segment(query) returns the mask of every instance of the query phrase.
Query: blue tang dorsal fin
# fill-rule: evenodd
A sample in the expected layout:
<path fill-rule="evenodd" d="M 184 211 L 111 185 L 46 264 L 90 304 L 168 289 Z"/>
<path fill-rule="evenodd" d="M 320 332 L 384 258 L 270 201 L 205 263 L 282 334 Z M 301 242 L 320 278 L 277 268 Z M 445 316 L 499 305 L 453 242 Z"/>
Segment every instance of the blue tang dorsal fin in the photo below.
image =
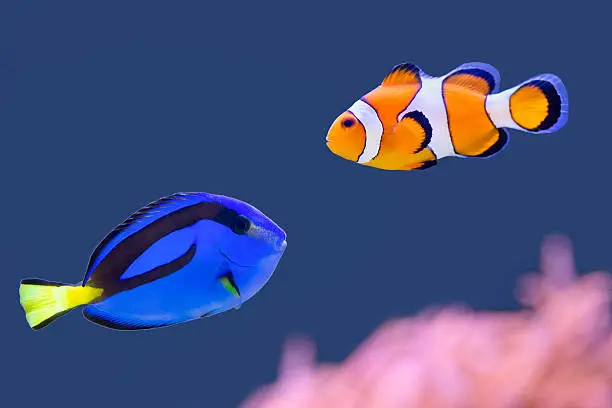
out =
<path fill-rule="evenodd" d="M 191 205 L 209 201 L 214 201 L 214 195 L 200 192 L 182 192 L 163 197 L 141 208 L 116 227 L 101 241 L 93 252 L 90 258 L 86 273 L 83 279 L 82 285 L 85 286 L 91 275 L 98 265 L 111 251 L 116 245 L 131 235 L 159 219 L 171 213 Z"/>

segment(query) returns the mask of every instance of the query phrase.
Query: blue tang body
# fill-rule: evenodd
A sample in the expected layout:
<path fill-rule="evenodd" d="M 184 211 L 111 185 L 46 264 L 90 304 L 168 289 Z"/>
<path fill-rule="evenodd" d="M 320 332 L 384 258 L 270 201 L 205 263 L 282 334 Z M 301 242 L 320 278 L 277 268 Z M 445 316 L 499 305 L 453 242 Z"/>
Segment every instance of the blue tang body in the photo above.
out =
<path fill-rule="evenodd" d="M 216 314 L 238 307 L 257 293 L 271 277 L 287 245 L 285 232 L 259 210 L 247 203 L 229 197 L 204 193 L 178 193 L 160 199 L 139 210 L 108 234 L 93 252 L 83 282 L 73 286 L 33 279 L 22 281 L 22 306 L 33 315 L 31 325 L 35 329 L 45 326 L 65 311 L 43 320 L 34 316 L 37 309 L 33 296 L 24 290 L 56 285 L 56 292 L 62 288 L 69 288 L 64 297 L 69 309 L 80 303 L 86 305 L 83 311 L 86 318 L 103 326 L 123 330 L 147 329 L 171 325 Z"/>

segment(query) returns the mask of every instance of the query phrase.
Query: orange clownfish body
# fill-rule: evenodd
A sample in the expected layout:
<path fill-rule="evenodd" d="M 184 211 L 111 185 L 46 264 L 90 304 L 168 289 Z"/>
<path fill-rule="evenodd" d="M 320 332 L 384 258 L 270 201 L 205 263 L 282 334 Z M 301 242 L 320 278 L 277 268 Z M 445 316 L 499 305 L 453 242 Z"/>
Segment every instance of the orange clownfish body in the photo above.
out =
<path fill-rule="evenodd" d="M 538 75 L 508 90 L 498 93 L 500 78 L 498 71 L 492 66 L 482 63 L 466 63 L 441 77 L 430 77 L 414 64 L 404 63 L 394 67 L 379 86 L 357 101 L 334 121 L 327 135 L 327 145 L 332 152 L 341 157 L 368 166 L 388 170 L 420 170 L 434 166 L 442 157 L 487 158 L 499 153 L 506 145 L 509 137 L 506 128 L 516 129 L 531 133 L 552 133 L 564 126 L 568 117 L 568 95 L 562 82 L 557 76 L 550 74 Z"/>

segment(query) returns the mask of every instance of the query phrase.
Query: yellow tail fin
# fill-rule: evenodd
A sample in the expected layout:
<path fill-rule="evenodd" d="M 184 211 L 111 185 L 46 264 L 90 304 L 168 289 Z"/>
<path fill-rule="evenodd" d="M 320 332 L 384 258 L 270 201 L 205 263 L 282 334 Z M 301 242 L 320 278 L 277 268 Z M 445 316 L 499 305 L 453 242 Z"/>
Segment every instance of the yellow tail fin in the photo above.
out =
<path fill-rule="evenodd" d="M 20 302 L 26 314 L 26 319 L 28 323 L 33 330 L 38 330 L 46 326 L 59 317 L 67 313 L 75 307 L 89 303 L 101 295 L 103 290 L 96 288 L 69 285 L 37 279 L 26 279 L 21 282 L 19 291 L 20 295 Z"/>

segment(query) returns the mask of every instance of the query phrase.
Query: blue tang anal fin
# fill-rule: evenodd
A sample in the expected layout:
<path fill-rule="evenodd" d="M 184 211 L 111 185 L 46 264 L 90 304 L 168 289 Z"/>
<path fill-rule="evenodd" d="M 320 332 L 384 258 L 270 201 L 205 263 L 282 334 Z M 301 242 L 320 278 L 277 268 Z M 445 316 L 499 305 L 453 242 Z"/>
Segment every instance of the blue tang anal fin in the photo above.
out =
<path fill-rule="evenodd" d="M 112 230 L 98 245 L 92 253 L 82 285 L 85 286 L 92 273 L 100 263 L 117 245 L 128 237 L 161 218 L 183 208 L 200 203 L 213 201 L 212 196 L 205 193 L 176 193 L 157 200 L 140 209 Z"/>
<path fill-rule="evenodd" d="M 219 314 L 226 311 L 227 309 L 227 307 L 220 307 L 213 309 L 210 311 L 203 314 L 200 318 L 204 318 L 211 317 L 215 315 Z"/>
<path fill-rule="evenodd" d="M 175 318 L 162 321 L 158 320 L 153 322 L 144 321 L 136 317 L 122 316 L 115 316 L 101 308 L 92 305 L 83 309 L 83 315 L 89 320 L 99 325 L 117 330 L 128 331 L 150 329 L 165 327 L 180 323 L 184 321 L 184 319 Z"/>

